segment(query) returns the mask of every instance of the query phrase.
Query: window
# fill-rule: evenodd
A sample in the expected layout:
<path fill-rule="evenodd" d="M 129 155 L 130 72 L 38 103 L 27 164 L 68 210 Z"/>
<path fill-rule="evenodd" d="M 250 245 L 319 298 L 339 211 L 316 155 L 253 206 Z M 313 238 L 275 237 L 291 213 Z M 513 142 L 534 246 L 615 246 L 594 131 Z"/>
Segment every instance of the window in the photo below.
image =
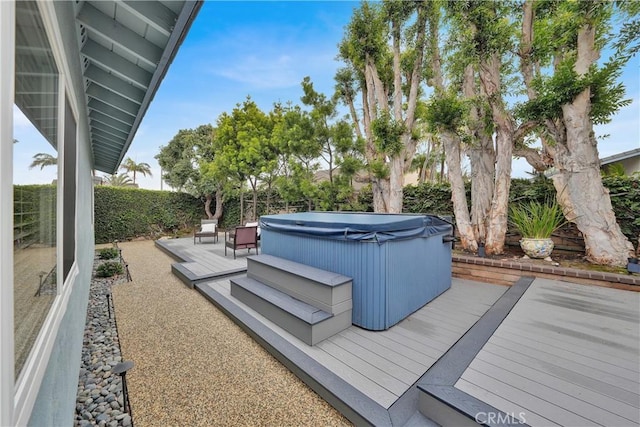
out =
<path fill-rule="evenodd" d="M 75 247 L 76 193 L 76 122 L 69 101 L 65 96 L 64 143 L 64 177 L 63 200 L 63 277 L 66 279 L 73 263 L 75 262 Z"/>
<path fill-rule="evenodd" d="M 14 293 L 15 377 L 19 375 L 58 291 L 58 279 L 56 250 L 57 170 L 59 74 L 37 5 L 31 1 L 20 1 L 15 4 L 16 21 L 15 34 L 15 83 L 13 184 L 14 190 L 13 244 L 14 260 Z"/>

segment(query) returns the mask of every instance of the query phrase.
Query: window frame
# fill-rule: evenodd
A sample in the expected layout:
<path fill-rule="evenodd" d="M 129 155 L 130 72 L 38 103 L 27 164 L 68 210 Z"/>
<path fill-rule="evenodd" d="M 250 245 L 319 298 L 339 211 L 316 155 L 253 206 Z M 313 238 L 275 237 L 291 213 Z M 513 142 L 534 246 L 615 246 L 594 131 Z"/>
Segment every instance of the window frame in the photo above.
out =
<path fill-rule="evenodd" d="M 14 1 L 0 1 L 0 54 L 3 58 L 3 65 L 0 69 L 0 198 L 11 202 L 0 204 L 0 425 L 26 425 L 29 421 L 65 312 L 79 274 L 77 262 L 77 217 L 78 163 L 79 116 L 78 99 L 75 92 L 65 55 L 61 32 L 58 26 L 53 2 L 36 1 L 59 73 L 58 116 L 58 180 L 56 214 L 57 293 L 19 376 L 15 379 L 14 366 L 14 296 L 13 241 L 11 237 L 13 232 L 13 109 L 15 98 L 15 28 L 16 10 Z M 75 181 L 74 258 L 65 279 L 63 271 L 64 236 L 63 221 L 65 161 L 71 163 L 65 156 L 65 102 L 67 98 L 75 123 L 75 141 L 69 142 L 76 145 L 73 177 Z"/>

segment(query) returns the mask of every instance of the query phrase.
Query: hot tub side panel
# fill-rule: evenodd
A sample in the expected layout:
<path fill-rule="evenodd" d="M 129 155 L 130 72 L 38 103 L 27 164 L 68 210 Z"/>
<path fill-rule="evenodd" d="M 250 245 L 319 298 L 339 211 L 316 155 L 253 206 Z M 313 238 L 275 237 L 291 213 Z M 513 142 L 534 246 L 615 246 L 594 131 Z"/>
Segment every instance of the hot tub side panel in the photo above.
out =
<path fill-rule="evenodd" d="M 427 238 L 422 238 L 390 241 L 386 243 L 386 276 L 387 283 L 386 292 L 387 310 L 386 327 L 388 328 L 400 322 L 410 314 L 416 311 L 451 287 L 451 243 L 442 244 L 442 235 L 435 235 Z"/>
<path fill-rule="evenodd" d="M 282 233 L 264 229 L 262 240 L 262 252 L 348 276 L 353 278 L 353 324 L 371 330 L 385 330 L 397 323 L 449 288 L 451 284 L 451 253 L 450 244 L 442 244 L 442 235 L 404 240 L 393 240 L 380 245 L 374 242 L 352 241 L 340 241 L 312 236 Z"/>
<path fill-rule="evenodd" d="M 353 278 L 352 292 L 353 297 L 352 323 L 367 329 L 378 330 L 386 329 L 384 316 L 379 315 L 386 311 L 386 265 L 384 245 L 380 246 L 376 243 L 371 243 L 325 239 L 307 235 L 299 235 L 276 232 L 264 228 L 261 239 L 261 252 L 329 271 L 335 272 Z"/>

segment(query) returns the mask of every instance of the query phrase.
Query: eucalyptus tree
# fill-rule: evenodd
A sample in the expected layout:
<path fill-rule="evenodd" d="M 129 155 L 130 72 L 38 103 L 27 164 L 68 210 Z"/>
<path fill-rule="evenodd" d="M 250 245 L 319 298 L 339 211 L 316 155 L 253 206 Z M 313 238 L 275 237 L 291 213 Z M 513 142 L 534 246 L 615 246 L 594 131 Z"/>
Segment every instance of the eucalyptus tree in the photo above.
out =
<path fill-rule="evenodd" d="M 426 12 L 430 6 L 428 1 L 409 2 L 385 0 L 381 3 L 361 3 L 360 8 L 355 10 L 344 37 L 339 46 L 339 57 L 346 63 L 346 67 L 338 72 L 336 79 L 342 99 L 349 107 L 357 136 L 363 136 L 365 143 L 365 155 L 372 182 L 374 211 L 398 213 L 402 211 L 403 175 L 410 167 L 418 139 L 414 133 L 416 120 L 416 106 L 419 98 L 425 51 Z M 362 93 L 362 118 L 358 117 L 354 104 L 358 92 Z"/>
<path fill-rule="evenodd" d="M 476 198 L 477 209 L 472 228 L 478 240 L 484 240 L 487 253 L 494 254 L 503 252 L 508 220 L 508 199 L 511 180 L 513 149 L 534 127 L 534 121 L 517 121 L 505 99 L 511 89 L 509 83 L 513 76 L 511 64 L 515 59 L 513 53 L 517 44 L 517 29 L 512 16 L 514 2 L 451 1 L 447 5 L 450 21 L 460 31 L 455 31 L 455 37 L 460 40 L 463 56 L 467 58 L 462 79 L 462 92 L 465 99 L 477 98 L 486 105 L 486 109 L 470 109 L 470 130 L 480 138 L 479 150 L 475 170 L 472 157 L 472 174 L 480 174 L 484 179 L 482 187 L 471 193 L 476 196 L 491 193 L 490 204 L 485 197 Z M 484 119 L 484 110 L 490 121 L 489 127 Z M 492 144 L 490 134 L 496 139 Z M 484 210 L 486 219 L 481 221 Z M 493 181 L 488 180 L 492 173 Z"/>
<path fill-rule="evenodd" d="M 133 173 L 133 184 L 137 183 L 136 182 L 136 174 L 140 173 L 144 176 L 148 175 L 152 177 L 151 169 L 149 164 L 144 162 L 138 163 L 129 157 L 127 157 L 123 162 L 119 169 L 124 169 L 128 173 Z"/>
<path fill-rule="evenodd" d="M 608 192 L 602 184 L 597 146 L 593 125 L 610 121 L 613 114 L 631 101 L 624 99 L 624 86 L 617 81 L 625 62 L 638 51 L 640 5 L 636 2 L 581 1 L 577 2 L 543 2 L 527 0 L 522 5 L 522 31 L 520 47 L 521 69 L 527 91 L 528 100 L 521 110 L 522 117 L 538 123 L 542 149 L 527 159 L 541 169 L 553 165 L 552 178 L 560 203 L 567 218 L 574 223 L 584 236 L 587 259 L 596 263 L 623 266 L 633 253 L 633 245 L 622 233 L 615 217 Z M 604 62 L 598 61 L 607 42 L 613 43 L 613 55 Z M 625 22 L 618 33 L 611 34 L 613 18 L 625 17 Z"/>
<path fill-rule="evenodd" d="M 155 156 L 163 171 L 162 179 L 171 186 L 205 200 L 204 206 L 206 215 L 210 219 L 221 219 L 223 208 L 223 188 L 220 177 L 210 172 L 210 163 L 214 160 L 216 151 L 214 145 L 215 130 L 211 124 L 199 126 L 195 129 L 184 129 L 179 131 L 166 146 L 161 146 L 159 154 Z M 211 205 L 215 195 L 215 212 L 211 213 Z"/>

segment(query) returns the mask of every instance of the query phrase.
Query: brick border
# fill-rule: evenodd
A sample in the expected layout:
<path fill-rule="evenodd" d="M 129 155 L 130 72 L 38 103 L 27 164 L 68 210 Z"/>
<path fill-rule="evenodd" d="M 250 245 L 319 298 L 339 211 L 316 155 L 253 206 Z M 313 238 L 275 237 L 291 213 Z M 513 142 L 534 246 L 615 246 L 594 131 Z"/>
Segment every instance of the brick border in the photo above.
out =
<path fill-rule="evenodd" d="M 509 260 L 498 260 L 466 255 L 452 254 L 453 266 L 453 276 L 460 278 L 507 285 L 512 285 L 523 275 L 567 281 L 582 284 L 599 286 L 640 292 L 640 276 L 585 270 L 547 265 L 521 263 Z"/>

